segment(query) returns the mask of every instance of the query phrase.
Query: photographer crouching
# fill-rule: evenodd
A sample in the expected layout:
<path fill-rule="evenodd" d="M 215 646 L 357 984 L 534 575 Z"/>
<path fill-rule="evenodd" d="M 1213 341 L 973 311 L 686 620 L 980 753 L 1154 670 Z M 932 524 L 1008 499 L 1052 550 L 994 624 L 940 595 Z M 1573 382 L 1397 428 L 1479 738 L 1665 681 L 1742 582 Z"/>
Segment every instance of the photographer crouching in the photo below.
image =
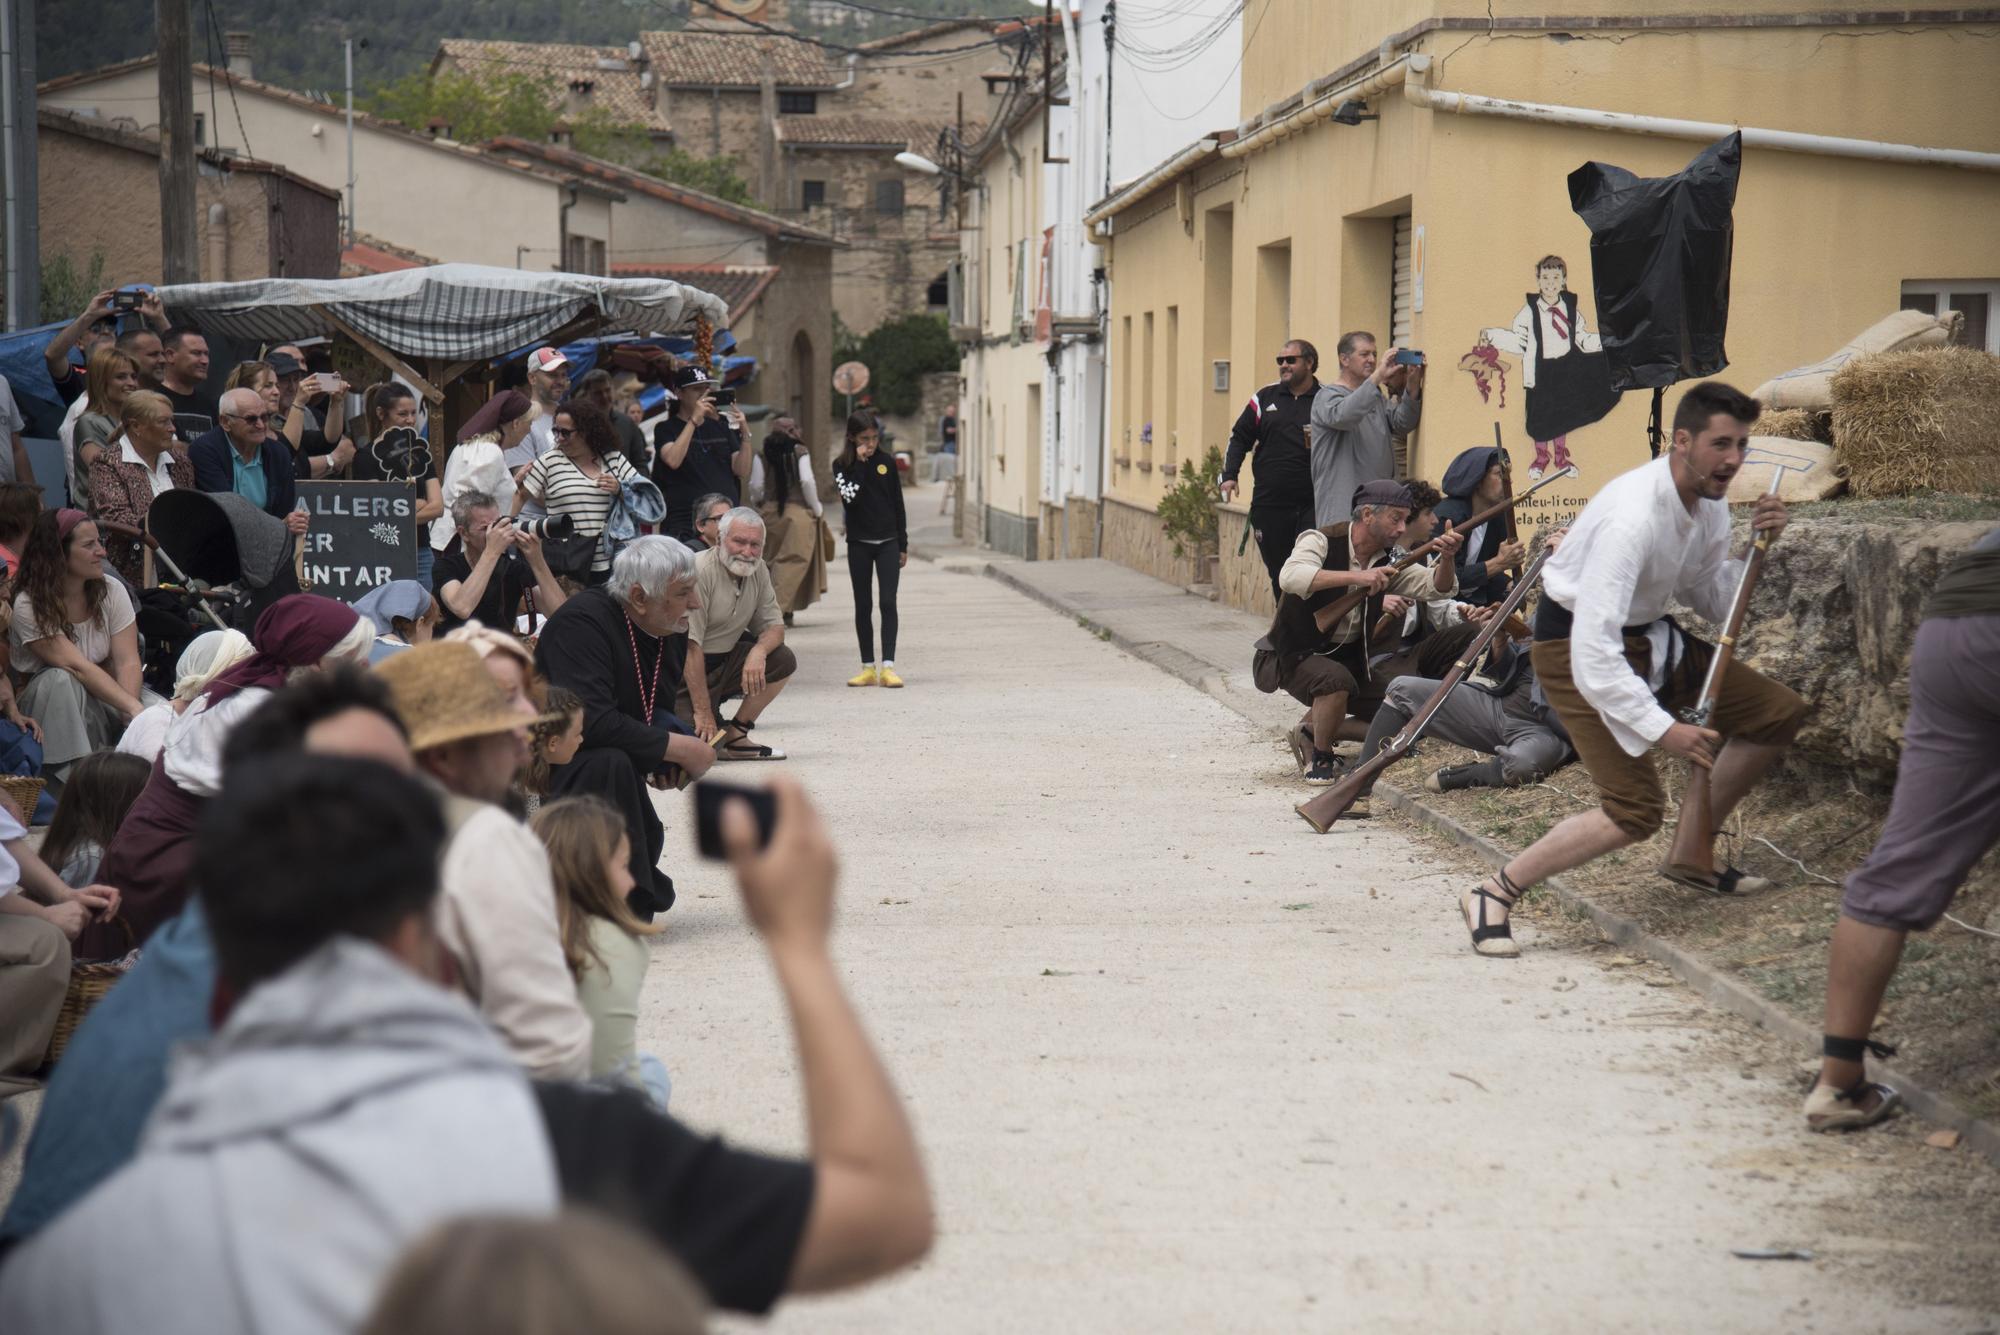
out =
<path fill-rule="evenodd" d="M 543 553 L 539 526 L 555 527 L 554 518 L 519 524 L 502 515 L 495 497 L 477 490 L 461 493 L 450 506 L 456 537 L 435 557 L 434 582 L 443 615 L 439 635 L 473 620 L 510 633 L 530 591 L 537 611 L 545 617 L 561 607 L 567 598 Z"/>

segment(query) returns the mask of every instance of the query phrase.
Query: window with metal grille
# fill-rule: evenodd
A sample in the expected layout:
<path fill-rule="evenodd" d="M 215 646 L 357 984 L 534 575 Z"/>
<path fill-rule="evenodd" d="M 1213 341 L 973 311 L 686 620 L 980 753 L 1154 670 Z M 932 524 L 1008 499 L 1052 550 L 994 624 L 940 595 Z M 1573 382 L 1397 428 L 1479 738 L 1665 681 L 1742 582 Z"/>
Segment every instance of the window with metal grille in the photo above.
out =
<path fill-rule="evenodd" d="M 809 179 L 801 181 L 801 208 L 810 209 L 825 205 L 827 193 L 827 181 Z"/>
<path fill-rule="evenodd" d="M 875 182 L 874 199 L 875 211 L 880 214 L 900 214 L 905 207 L 904 184 L 902 180 L 895 178 L 885 178 Z"/>
<path fill-rule="evenodd" d="M 780 91 L 777 95 L 777 109 L 780 114 L 813 115 L 817 111 L 816 92 Z"/>

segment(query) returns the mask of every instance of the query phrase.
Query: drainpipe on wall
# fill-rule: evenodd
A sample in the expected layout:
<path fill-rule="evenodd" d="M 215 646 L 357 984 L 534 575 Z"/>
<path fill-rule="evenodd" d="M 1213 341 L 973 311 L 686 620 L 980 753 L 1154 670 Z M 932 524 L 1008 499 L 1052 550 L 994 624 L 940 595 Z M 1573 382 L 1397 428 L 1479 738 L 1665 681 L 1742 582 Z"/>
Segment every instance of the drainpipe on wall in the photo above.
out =
<path fill-rule="evenodd" d="M 578 201 L 580 194 L 577 183 L 573 181 L 565 181 L 563 187 L 566 198 L 559 208 L 559 237 L 558 260 L 553 269 L 563 272 L 568 262 L 567 242 L 569 234 L 567 223 L 569 213 Z"/>
<path fill-rule="evenodd" d="M 207 242 L 207 273 L 202 277 L 209 282 L 229 282 L 228 212 L 226 205 L 216 201 L 207 208 L 208 235 Z"/>

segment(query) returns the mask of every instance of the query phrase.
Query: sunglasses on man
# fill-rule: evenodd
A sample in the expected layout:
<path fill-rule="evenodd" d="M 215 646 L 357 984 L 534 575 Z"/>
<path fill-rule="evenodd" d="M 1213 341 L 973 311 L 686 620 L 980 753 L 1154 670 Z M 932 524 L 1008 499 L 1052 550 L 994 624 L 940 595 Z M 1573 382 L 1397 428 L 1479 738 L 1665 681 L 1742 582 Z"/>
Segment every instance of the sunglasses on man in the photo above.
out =
<path fill-rule="evenodd" d="M 1282 367 L 1296 363 L 1303 359 L 1298 355 L 1278 355 L 1275 360 L 1278 366 Z"/>

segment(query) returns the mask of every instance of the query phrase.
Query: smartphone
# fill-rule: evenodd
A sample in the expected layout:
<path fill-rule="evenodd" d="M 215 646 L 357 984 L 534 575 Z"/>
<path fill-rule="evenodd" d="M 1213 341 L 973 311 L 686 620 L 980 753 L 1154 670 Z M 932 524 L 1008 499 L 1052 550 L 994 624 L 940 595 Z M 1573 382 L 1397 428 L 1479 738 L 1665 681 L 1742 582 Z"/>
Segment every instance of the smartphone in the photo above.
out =
<path fill-rule="evenodd" d="M 1410 366 L 1422 366 L 1426 364 L 1426 359 L 1423 351 L 1410 349 L 1399 349 L 1395 359 L 1396 364 Z"/>
<path fill-rule="evenodd" d="M 736 404 L 736 392 L 732 389 L 719 389 L 714 396 L 714 401 L 718 407 L 730 407 Z"/>
<path fill-rule="evenodd" d="M 720 826 L 721 811 L 728 799 L 740 797 L 749 803 L 757 824 L 759 851 L 769 846 L 777 818 L 775 796 L 768 790 L 747 787 L 723 781 L 705 779 L 697 781 L 694 787 L 699 852 L 705 857 L 720 860 L 726 857 Z"/>
<path fill-rule="evenodd" d="M 330 395 L 339 391 L 341 383 L 339 375 L 331 373 L 316 373 L 314 378 L 319 388 Z"/>

